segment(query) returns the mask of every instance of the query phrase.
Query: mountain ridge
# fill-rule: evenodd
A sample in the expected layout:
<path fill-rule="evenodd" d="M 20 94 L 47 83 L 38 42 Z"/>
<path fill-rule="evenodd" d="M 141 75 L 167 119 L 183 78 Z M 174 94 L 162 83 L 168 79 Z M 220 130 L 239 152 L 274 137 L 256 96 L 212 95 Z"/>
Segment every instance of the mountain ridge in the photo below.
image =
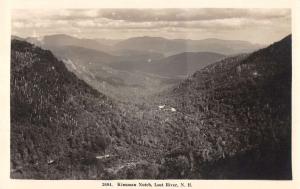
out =
<path fill-rule="evenodd" d="M 161 103 L 169 104 L 185 116 L 176 119 L 178 122 L 180 119 L 192 121 L 199 124 L 198 129 L 210 133 L 206 140 L 208 146 L 210 141 L 219 147 L 210 150 L 209 155 L 216 162 L 205 165 L 198 164 L 198 168 L 203 170 L 206 178 L 233 178 L 270 179 L 278 178 L 291 179 L 291 65 L 291 34 L 281 40 L 251 54 L 226 58 L 220 61 L 210 65 L 195 73 L 179 85 L 161 96 L 168 96 L 167 100 Z M 201 152 L 196 145 L 192 145 L 199 158 L 208 159 Z M 226 166 L 226 164 L 235 164 L 236 166 Z M 262 168 L 267 171 L 261 171 Z"/>
<path fill-rule="evenodd" d="M 116 156 L 120 159 L 129 159 L 133 157 L 133 147 L 129 146 L 126 141 L 123 134 L 126 130 L 126 137 L 133 137 L 137 140 L 143 141 L 138 134 L 142 128 L 136 125 L 141 125 L 139 121 L 133 118 L 120 109 L 112 99 L 100 93 L 75 76 L 73 73 L 68 71 L 63 62 L 54 57 L 50 51 L 41 49 L 29 43 L 17 40 L 13 40 L 11 54 L 11 164 L 11 178 L 27 179 L 75 179 L 106 178 L 109 174 L 102 165 L 109 166 L 96 157 L 108 154 Z M 94 170 L 91 172 L 87 170 Z"/>
<path fill-rule="evenodd" d="M 194 52 L 199 51 L 208 51 L 227 55 L 232 54 L 245 53 L 253 51 L 262 47 L 262 45 L 257 44 L 253 44 L 247 41 L 236 40 L 208 39 L 197 40 L 187 39 L 168 39 L 160 37 L 153 37 L 146 36 L 142 37 L 135 37 L 124 40 L 116 44 L 116 48 L 140 49 L 151 51 L 159 51 L 163 52 L 168 55 L 177 54 L 184 51 L 190 51 Z"/>
<path fill-rule="evenodd" d="M 111 41 L 103 39 L 103 43 L 101 43 L 101 39 L 91 39 L 79 38 L 71 36 L 64 34 L 58 34 L 52 35 L 45 36 L 43 40 L 38 42 L 46 46 L 51 46 L 74 45 L 97 50 L 103 51 L 109 53 L 113 52 L 115 50 L 125 49 L 129 50 L 146 51 L 159 53 L 163 53 L 166 55 L 171 55 L 180 53 L 186 51 L 190 51 L 194 52 L 201 51 L 208 51 L 228 55 L 232 54 L 245 53 L 251 52 L 264 46 L 260 44 L 253 44 L 247 41 L 238 40 L 234 40 L 212 39 L 211 38 L 198 40 L 188 39 L 169 39 L 161 37 L 141 36 L 143 37 L 134 37 L 126 39 L 114 41 Z"/>

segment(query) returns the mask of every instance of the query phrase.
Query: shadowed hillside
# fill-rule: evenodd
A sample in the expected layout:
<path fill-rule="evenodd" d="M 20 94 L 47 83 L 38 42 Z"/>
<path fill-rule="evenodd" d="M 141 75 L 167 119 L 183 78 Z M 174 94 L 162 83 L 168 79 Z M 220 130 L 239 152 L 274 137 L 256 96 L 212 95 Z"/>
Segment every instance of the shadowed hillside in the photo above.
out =
<path fill-rule="evenodd" d="M 190 141 L 183 145 L 182 150 L 189 148 L 193 155 L 197 169 L 204 178 L 259 179 L 276 179 L 280 178 L 291 179 L 291 168 L 291 35 L 265 48 L 248 55 L 243 55 L 235 57 L 230 57 L 211 65 L 197 72 L 170 92 L 162 96 L 169 96 L 165 102 L 179 111 L 174 122 L 185 127 L 186 133 L 182 141 Z"/>
<path fill-rule="evenodd" d="M 109 174 L 105 168 L 110 166 L 106 160 L 106 156 L 116 158 L 115 161 L 130 160 L 134 157 L 140 156 L 131 144 L 133 139 L 137 141 L 144 141 L 141 137 L 142 125 L 138 119 L 132 118 L 130 114 L 120 110 L 111 99 L 93 89 L 66 69 L 63 62 L 57 60 L 50 51 L 43 50 L 26 42 L 15 40 L 12 41 L 11 62 L 11 167 L 11 178 L 57 179 L 85 179 L 106 178 Z"/>

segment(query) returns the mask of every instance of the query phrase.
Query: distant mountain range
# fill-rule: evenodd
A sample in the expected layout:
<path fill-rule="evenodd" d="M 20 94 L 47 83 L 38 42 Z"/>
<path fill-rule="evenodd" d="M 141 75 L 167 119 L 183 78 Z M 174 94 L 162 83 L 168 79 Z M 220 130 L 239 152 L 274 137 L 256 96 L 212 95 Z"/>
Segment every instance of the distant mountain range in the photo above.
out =
<path fill-rule="evenodd" d="M 133 98 L 135 94 L 139 95 L 144 94 L 151 94 L 158 89 L 162 90 L 167 87 L 180 81 L 177 77 L 177 75 L 171 78 L 163 78 L 159 75 L 153 75 L 153 73 L 147 72 L 143 72 L 142 68 L 144 64 L 149 63 L 146 61 L 150 59 L 157 60 L 154 59 L 162 56 L 158 54 L 143 54 L 139 52 L 131 52 L 122 56 L 111 55 L 101 51 L 75 46 L 62 46 L 60 47 L 51 48 L 51 50 L 59 59 L 63 60 L 68 69 L 92 86 L 101 92 L 115 97 L 118 96 L 121 98 L 127 97 L 128 98 Z"/>
<path fill-rule="evenodd" d="M 146 36 L 144 37 L 140 37 L 130 38 L 126 40 L 120 42 L 115 45 L 115 48 L 120 49 L 142 50 L 147 51 L 162 52 L 166 55 L 172 55 L 184 52 L 202 52 L 200 51 L 208 52 L 212 52 L 229 55 L 231 54 L 248 53 L 258 49 L 262 47 L 262 45 L 255 44 L 245 41 L 226 40 L 216 39 L 191 40 L 189 39 L 169 39 L 158 37 L 150 37 Z"/>
<path fill-rule="evenodd" d="M 147 36 L 141 37 L 135 37 L 123 40 L 94 39 L 86 39 L 78 38 L 63 34 L 53 35 L 45 36 L 41 39 L 33 38 L 26 38 L 30 41 L 40 45 L 41 44 L 45 47 L 75 46 L 77 46 L 106 52 L 106 53 L 118 55 L 116 52 L 125 50 L 130 51 L 153 53 L 159 53 L 163 54 L 167 56 L 185 52 L 211 52 L 228 55 L 244 53 L 248 53 L 256 50 L 263 47 L 263 45 L 250 43 L 250 42 L 238 40 L 226 40 L 211 38 L 201 40 L 181 39 L 168 39 L 160 37 L 151 37 Z"/>
<path fill-rule="evenodd" d="M 52 36 L 46 36 L 42 39 L 32 38 L 23 39 L 29 42 L 50 50 L 60 59 L 64 61 L 69 70 L 101 92 L 105 92 L 118 95 L 121 87 L 123 88 L 122 95 L 130 97 L 133 93 L 142 94 L 151 94 L 159 89 L 162 90 L 177 83 L 185 77 L 206 66 L 225 57 L 224 55 L 210 52 L 185 52 L 167 57 L 162 53 L 154 51 L 149 51 L 140 49 L 136 50 L 116 48 L 113 51 L 113 47 L 107 48 L 103 51 L 98 49 L 105 47 L 96 41 L 91 42 L 91 40 L 74 38 L 66 35 L 54 35 Z"/>
<path fill-rule="evenodd" d="M 95 66 L 98 65 L 104 65 L 109 64 L 113 62 L 119 61 L 119 57 L 111 55 L 102 51 L 76 46 L 72 46 L 68 45 L 70 46 L 61 46 L 57 47 L 57 46 L 49 48 L 56 56 L 62 59 L 70 59 L 75 62 L 81 62 L 82 64 L 89 65 L 90 63 Z"/>
<path fill-rule="evenodd" d="M 174 77 L 189 75 L 209 64 L 214 62 L 224 57 L 229 54 L 236 54 L 250 52 L 261 47 L 261 45 L 254 44 L 244 41 L 212 39 L 197 40 L 173 39 L 169 39 L 158 37 L 137 37 L 124 40 L 113 40 L 103 39 L 103 44 L 100 39 L 82 39 L 62 34 L 44 36 L 42 39 L 33 38 L 24 39 L 46 49 L 50 49 L 58 57 L 64 59 L 68 59 L 81 64 L 91 64 L 89 67 L 96 70 L 100 66 L 106 65 L 114 69 L 128 71 L 140 71 L 163 76 Z"/>
<path fill-rule="evenodd" d="M 95 40 L 91 39 L 82 39 L 74 37 L 67 35 L 61 34 L 57 34 L 59 35 L 54 35 L 44 36 L 41 42 L 46 47 L 52 47 L 71 46 L 76 46 L 85 48 L 94 49 L 100 51 L 104 51 L 109 50 L 110 46 L 102 44 L 99 42 Z"/>

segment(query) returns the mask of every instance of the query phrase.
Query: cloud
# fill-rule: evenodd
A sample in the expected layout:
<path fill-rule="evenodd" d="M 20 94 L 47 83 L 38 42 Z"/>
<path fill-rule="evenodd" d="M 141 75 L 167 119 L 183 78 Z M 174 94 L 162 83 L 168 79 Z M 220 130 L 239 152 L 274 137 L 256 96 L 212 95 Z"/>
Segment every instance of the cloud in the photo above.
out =
<path fill-rule="evenodd" d="M 17 35 L 30 35 L 34 31 L 40 35 L 47 35 L 55 33 L 63 33 L 71 35 L 79 35 L 83 37 L 91 37 L 97 38 L 99 34 L 108 35 L 103 38 L 119 37 L 117 38 L 125 38 L 130 35 L 153 35 L 165 37 L 179 38 L 183 35 L 199 38 L 206 36 L 222 35 L 228 38 L 233 38 L 237 35 L 237 31 L 242 32 L 237 36 L 245 36 L 246 40 L 248 35 L 265 35 L 259 40 L 270 41 L 284 33 L 289 34 L 291 31 L 291 13 L 290 9 L 48 9 L 35 9 L 31 10 L 27 9 L 16 9 L 12 11 L 12 19 L 13 33 Z M 276 31 L 277 33 L 268 34 L 267 32 Z"/>
<path fill-rule="evenodd" d="M 150 22 L 161 21 L 189 21 L 212 20 L 217 19 L 240 18 L 266 19 L 270 19 L 290 16 L 290 9 L 212 9 L 206 8 L 204 9 L 81 9 L 45 10 L 25 10 L 19 9 L 14 11 L 13 14 L 14 19 L 26 19 L 33 18 L 37 17 L 45 19 L 70 20 L 92 19 L 101 17 L 102 18 L 106 18 L 112 20 L 122 20 L 130 22 L 145 22 L 152 21 Z"/>
<path fill-rule="evenodd" d="M 212 20 L 217 19 L 240 18 L 268 19 L 274 18 L 285 17 L 290 15 L 290 11 L 287 9 L 276 10 L 268 9 L 270 10 L 262 9 L 114 9 L 104 9 L 98 12 L 98 16 L 101 16 L 109 19 L 116 20 L 122 20 L 134 22 L 161 21 L 191 21 Z"/>

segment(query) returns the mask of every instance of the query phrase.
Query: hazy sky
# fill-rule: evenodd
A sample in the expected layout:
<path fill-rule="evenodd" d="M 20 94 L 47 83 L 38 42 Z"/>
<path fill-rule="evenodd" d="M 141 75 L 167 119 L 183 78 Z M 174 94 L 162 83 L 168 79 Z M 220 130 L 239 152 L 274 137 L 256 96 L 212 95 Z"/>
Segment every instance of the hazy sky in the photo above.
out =
<path fill-rule="evenodd" d="M 139 36 L 156 36 L 168 38 L 185 38 L 194 39 L 213 38 L 228 39 L 245 40 L 257 43 L 267 44 L 278 40 L 291 33 L 291 11 L 288 9 L 50 9 L 46 10 L 38 9 L 16 9 L 12 11 L 12 34 L 22 37 L 40 37 L 45 35 L 58 34 L 66 34 L 82 38 L 113 38 L 120 39 Z"/>

